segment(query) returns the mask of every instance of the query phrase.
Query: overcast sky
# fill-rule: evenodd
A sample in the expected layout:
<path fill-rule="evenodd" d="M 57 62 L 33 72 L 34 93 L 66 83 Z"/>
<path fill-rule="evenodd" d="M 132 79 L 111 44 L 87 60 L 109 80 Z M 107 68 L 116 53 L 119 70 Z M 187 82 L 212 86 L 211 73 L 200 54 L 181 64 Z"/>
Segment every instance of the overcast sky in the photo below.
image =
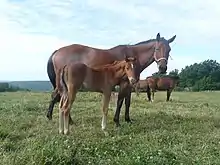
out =
<path fill-rule="evenodd" d="M 168 71 L 175 69 L 180 69 L 188 65 L 208 59 L 214 59 L 220 62 L 220 44 L 219 40 L 220 34 L 220 1 L 214 0 L 204 1 L 206 0 L 173 0 L 155 0 L 151 1 L 145 0 L 110 0 L 108 1 L 100 0 L 5 0 L 0 0 L 0 51 L 0 80 L 48 80 L 46 69 L 47 61 L 52 52 L 62 46 L 75 43 L 83 44 L 100 48 L 109 48 L 121 44 L 133 44 L 156 37 L 156 33 L 160 32 L 161 36 L 168 39 L 174 35 L 177 35 L 175 41 L 169 45 L 172 47 L 171 54 L 173 60 L 169 59 Z M 156 63 L 155 62 L 141 73 L 141 79 L 157 71 Z"/>

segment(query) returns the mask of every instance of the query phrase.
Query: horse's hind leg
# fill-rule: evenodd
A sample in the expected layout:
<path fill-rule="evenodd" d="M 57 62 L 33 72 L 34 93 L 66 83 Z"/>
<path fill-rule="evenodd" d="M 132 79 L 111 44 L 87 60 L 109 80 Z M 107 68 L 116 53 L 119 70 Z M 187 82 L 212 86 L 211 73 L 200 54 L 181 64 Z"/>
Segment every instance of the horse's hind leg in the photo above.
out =
<path fill-rule="evenodd" d="M 65 96 L 63 95 L 62 94 L 61 99 L 59 105 L 59 133 L 62 134 L 64 133 L 64 120 L 63 107 L 65 99 Z"/>
<path fill-rule="evenodd" d="M 52 120 L 52 115 L 54 107 L 54 106 L 57 102 L 61 101 L 61 97 L 60 94 L 59 94 L 57 89 L 56 89 L 52 92 L 51 97 L 51 99 L 49 107 L 47 114 L 48 115 L 46 115 L 49 120 Z M 69 122 L 71 126 L 73 123 L 73 121 L 70 115 L 69 116 Z"/>
<path fill-rule="evenodd" d="M 155 91 L 153 89 L 152 91 L 152 100 L 150 101 L 154 102 Z"/>
<path fill-rule="evenodd" d="M 108 112 L 108 108 L 110 100 L 111 95 L 111 91 L 108 91 L 104 93 L 103 98 L 103 102 L 102 113 L 103 113 L 101 126 L 103 131 L 106 129 L 107 118 Z"/>
<path fill-rule="evenodd" d="M 65 135 L 69 134 L 69 126 L 71 117 L 70 116 L 70 111 L 73 103 L 76 97 L 76 95 L 77 91 L 75 89 L 71 89 L 70 91 L 70 88 L 74 88 L 72 87 L 71 86 L 68 91 L 68 96 L 67 100 L 65 104 L 64 111 L 64 134 L 67 134 Z"/>
<path fill-rule="evenodd" d="M 52 115 L 54 107 L 55 104 L 60 101 L 61 97 L 59 93 L 58 93 L 56 89 L 55 88 L 55 92 L 54 90 L 51 95 L 51 99 L 47 113 L 47 115 L 46 115 L 49 120 L 52 120 Z"/>

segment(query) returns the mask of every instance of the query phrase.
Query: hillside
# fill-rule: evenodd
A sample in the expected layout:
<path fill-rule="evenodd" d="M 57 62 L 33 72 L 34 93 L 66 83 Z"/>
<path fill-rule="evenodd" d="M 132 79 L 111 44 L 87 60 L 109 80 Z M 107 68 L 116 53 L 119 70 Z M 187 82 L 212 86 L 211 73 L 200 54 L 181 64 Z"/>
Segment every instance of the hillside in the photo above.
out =
<path fill-rule="evenodd" d="M 34 91 L 48 91 L 52 90 L 52 86 L 50 82 L 48 81 L 12 81 L 14 82 L 9 82 L 10 85 L 20 87 L 18 88 L 28 89 Z"/>

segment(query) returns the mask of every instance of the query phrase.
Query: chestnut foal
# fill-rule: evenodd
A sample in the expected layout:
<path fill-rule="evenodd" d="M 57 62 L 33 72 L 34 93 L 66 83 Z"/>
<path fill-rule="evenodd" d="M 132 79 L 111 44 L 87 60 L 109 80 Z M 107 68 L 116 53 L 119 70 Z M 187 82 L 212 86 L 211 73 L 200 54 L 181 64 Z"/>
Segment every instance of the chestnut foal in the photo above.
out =
<path fill-rule="evenodd" d="M 64 134 L 69 134 L 69 124 L 70 110 L 73 103 L 76 97 L 77 91 L 82 85 L 86 88 L 92 91 L 102 93 L 103 95 L 102 119 L 101 126 L 103 131 L 105 132 L 107 120 L 108 108 L 111 95 L 112 88 L 120 83 L 124 79 L 128 78 L 130 85 L 134 85 L 137 82 L 135 69 L 137 64 L 137 61 L 135 57 L 126 57 L 125 55 L 125 60 L 121 61 L 115 61 L 112 63 L 104 65 L 94 68 L 89 67 L 83 63 L 70 63 L 62 68 L 58 73 L 59 78 L 57 82 L 57 90 L 61 96 L 61 100 L 59 104 L 59 133 Z"/>

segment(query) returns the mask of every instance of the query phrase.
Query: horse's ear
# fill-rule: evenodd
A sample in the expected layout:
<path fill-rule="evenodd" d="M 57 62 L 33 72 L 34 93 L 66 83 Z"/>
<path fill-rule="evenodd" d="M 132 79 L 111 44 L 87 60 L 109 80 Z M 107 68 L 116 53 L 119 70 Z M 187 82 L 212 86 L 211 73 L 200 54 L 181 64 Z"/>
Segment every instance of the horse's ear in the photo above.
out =
<path fill-rule="evenodd" d="M 167 41 L 169 42 L 167 43 L 170 43 L 174 41 L 176 37 L 176 35 L 175 35 Z"/>
<path fill-rule="evenodd" d="M 156 37 L 156 39 L 159 43 L 160 39 L 160 33 L 158 33 Z"/>

